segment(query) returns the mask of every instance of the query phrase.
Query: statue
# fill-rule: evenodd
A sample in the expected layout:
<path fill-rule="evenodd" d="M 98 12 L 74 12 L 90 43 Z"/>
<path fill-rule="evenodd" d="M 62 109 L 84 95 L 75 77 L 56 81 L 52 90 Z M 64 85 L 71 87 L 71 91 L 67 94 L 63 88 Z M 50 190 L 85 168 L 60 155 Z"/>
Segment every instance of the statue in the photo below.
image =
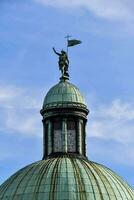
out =
<path fill-rule="evenodd" d="M 61 50 L 61 53 L 58 53 L 55 49 L 54 47 L 53 49 L 54 53 L 58 55 L 59 56 L 59 60 L 58 65 L 59 63 L 59 69 L 61 70 L 62 76 L 63 77 L 69 77 L 68 70 L 69 64 L 69 60 L 67 54 L 64 50 Z"/>

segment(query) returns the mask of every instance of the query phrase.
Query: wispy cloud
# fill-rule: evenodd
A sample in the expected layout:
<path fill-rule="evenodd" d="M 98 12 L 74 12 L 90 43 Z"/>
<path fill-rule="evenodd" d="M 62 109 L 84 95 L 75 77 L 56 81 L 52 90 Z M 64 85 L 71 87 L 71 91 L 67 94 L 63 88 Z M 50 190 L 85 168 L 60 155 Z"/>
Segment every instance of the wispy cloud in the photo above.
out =
<path fill-rule="evenodd" d="M 33 91 L 31 92 L 32 89 L 27 90 L 29 89 L 24 90 L 24 89 L 12 86 L 2 86 L 4 87 L 0 87 L 0 107 L 1 111 L 0 116 L 0 129 L 2 130 L 6 130 L 6 132 L 11 133 L 31 134 L 32 135 L 41 136 L 41 117 L 39 113 L 40 108 L 41 110 L 42 99 L 42 95 L 41 97 L 42 91 L 40 94 Z"/>
<path fill-rule="evenodd" d="M 37 94 L 36 93 L 32 88 L 27 89 L 18 87 L 17 86 L 9 85 L 2 85 L 4 86 L 0 86 L 0 107 L 14 108 L 16 107 L 23 108 L 39 108 L 39 107 L 41 103 L 41 99 L 39 99 Z"/>
<path fill-rule="evenodd" d="M 123 102 L 119 99 L 114 99 L 110 104 L 106 104 L 106 105 L 100 103 L 95 106 L 94 107 L 94 111 L 92 107 L 92 109 L 88 123 L 87 133 L 89 138 L 89 139 L 94 142 L 90 144 L 91 149 L 93 149 L 92 154 L 96 155 L 96 159 L 98 156 L 98 159 L 103 158 L 108 161 L 111 162 L 134 166 L 134 112 L 134 104 L 129 102 Z M 131 162 L 126 162 L 126 160 L 131 160 Z M 95 142 L 94 141 L 97 141 L 97 143 Z"/>
<path fill-rule="evenodd" d="M 134 15 L 133 11 L 134 7 L 134 2 L 131 0 L 124 0 L 126 1 L 118 0 L 111 0 L 113 1 L 107 0 L 93 0 L 95 1 L 89 0 L 70 0 L 66 1 L 58 0 L 34 0 L 34 1 L 47 5 L 55 7 L 63 8 L 67 9 L 81 8 L 86 9 L 90 11 L 96 16 L 101 17 L 106 19 L 119 20 L 132 20 L 134 19 Z"/>
<path fill-rule="evenodd" d="M 24 107 L 22 111 L 22 109 L 17 111 L 17 109 L 8 109 L 8 111 L 6 113 L 7 121 L 6 119 L 5 125 L 8 130 L 10 130 L 10 132 L 25 134 L 30 135 L 34 135 L 40 137 L 42 136 L 42 133 L 41 118 L 39 114 L 39 110 L 33 109 L 34 110 L 28 109 L 24 109 Z"/>
<path fill-rule="evenodd" d="M 134 149 L 133 144 L 128 144 L 126 141 L 126 144 L 113 141 L 114 140 L 105 140 L 101 138 L 97 138 L 91 137 L 89 139 L 89 144 L 87 147 L 88 152 L 89 156 L 90 159 L 95 160 L 98 162 L 105 163 L 105 165 L 113 165 L 113 163 L 118 165 L 129 166 L 134 166 Z"/>
<path fill-rule="evenodd" d="M 89 128 L 89 135 L 92 136 L 100 138 L 109 139 L 115 140 L 115 141 L 123 143 L 134 143 L 134 139 L 133 135 L 134 131 L 134 105 L 130 103 L 123 102 L 119 99 L 115 99 L 117 100 L 113 100 L 111 104 L 107 105 L 98 105 L 96 109 L 92 112 L 92 119 L 90 120 L 88 130 Z"/>

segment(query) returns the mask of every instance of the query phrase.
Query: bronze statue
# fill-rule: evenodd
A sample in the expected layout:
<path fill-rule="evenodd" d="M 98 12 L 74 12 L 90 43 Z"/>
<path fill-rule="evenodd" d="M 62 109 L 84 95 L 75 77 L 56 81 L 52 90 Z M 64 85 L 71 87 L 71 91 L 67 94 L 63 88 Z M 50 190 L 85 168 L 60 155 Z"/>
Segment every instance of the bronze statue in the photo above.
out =
<path fill-rule="evenodd" d="M 67 54 L 64 50 L 61 50 L 61 53 L 58 53 L 55 49 L 54 47 L 53 50 L 55 53 L 56 54 L 59 56 L 59 60 L 58 65 L 59 63 L 59 68 L 61 71 L 63 78 L 65 76 L 69 77 L 68 70 L 69 64 L 69 60 Z"/>

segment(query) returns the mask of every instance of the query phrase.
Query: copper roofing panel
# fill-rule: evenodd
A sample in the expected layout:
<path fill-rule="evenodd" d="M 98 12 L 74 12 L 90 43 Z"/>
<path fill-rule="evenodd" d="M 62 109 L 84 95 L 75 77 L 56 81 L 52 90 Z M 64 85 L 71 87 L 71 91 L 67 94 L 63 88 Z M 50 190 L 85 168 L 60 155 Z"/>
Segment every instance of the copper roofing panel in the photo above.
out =
<path fill-rule="evenodd" d="M 132 188 L 116 174 L 112 171 L 102 165 L 74 156 L 74 157 L 67 155 L 63 155 L 34 163 L 20 170 L 8 179 L 0 188 L 0 200 L 8 200 L 6 199 L 15 200 L 49 200 L 107 200 L 134 200 L 134 192 Z"/>

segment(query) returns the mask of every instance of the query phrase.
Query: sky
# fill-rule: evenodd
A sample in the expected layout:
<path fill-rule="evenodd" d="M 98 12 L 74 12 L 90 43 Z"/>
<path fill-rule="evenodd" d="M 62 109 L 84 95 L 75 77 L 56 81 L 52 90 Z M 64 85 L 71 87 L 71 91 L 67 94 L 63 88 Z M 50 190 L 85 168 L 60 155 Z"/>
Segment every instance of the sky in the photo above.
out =
<path fill-rule="evenodd" d="M 117 173 L 134 188 L 134 101 L 134 4 L 133 0 L 93 0 L 71 0 L 66 1 L 58 0 L 25 0 L 21 1 L 13 0 L 1 0 L 0 3 L 0 184 L 4 181 L 11 175 L 21 168 L 31 163 L 42 159 L 42 119 L 40 113 L 45 95 L 50 88 L 59 82 L 60 73 L 58 69 L 58 58 L 53 52 L 51 47 L 55 47 L 58 52 L 62 49 L 66 50 L 66 40 L 64 37 L 69 34 L 74 39 L 78 39 L 83 42 L 79 45 L 69 48 L 69 56 L 70 64 L 69 68 L 70 78 L 70 82 L 74 84 L 79 88 L 85 99 L 90 112 L 88 117 L 87 134 L 87 154 L 89 159 L 107 166 Z"/>

